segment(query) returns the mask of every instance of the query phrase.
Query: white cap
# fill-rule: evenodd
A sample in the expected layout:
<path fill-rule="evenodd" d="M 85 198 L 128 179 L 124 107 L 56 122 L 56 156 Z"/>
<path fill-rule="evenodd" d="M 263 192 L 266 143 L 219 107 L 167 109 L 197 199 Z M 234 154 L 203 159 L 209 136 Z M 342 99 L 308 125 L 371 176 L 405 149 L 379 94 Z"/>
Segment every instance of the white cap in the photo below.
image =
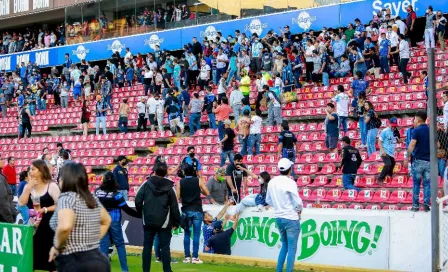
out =
<path fill-rule="evenodd" d="M 286 158 L 282 158 L 278 163 L 278 169 L 281 171 L 285 171 L 290 169 L 293 164 L 290 160 Z"/>

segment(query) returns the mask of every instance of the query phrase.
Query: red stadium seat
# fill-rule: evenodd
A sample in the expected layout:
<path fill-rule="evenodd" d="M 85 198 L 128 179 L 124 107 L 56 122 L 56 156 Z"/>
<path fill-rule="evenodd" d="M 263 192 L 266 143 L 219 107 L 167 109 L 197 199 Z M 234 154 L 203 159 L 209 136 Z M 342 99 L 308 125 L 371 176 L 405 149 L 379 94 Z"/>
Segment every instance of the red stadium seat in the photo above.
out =
<path fill-rule="evenodd" d="M 379 205 L 367 205 L 365 208 L 365 209 L 370 210 L 380 210 L 383 208 Z"/>
<path fill-rule="evenodd" d="M 342 176 L 333 176 L 332 180 L 331 181 L 331 182 L 324 186 L 327 187 L 331 187 L 329 188 L 338 187 L 342 187 Z"/>
<path fill-rule="evenodd" d="M 372 198 L 373 198 L 374 194 L 373 190 L 367 189 L 365 189 L 360 191 L 354 201 L 355 202 L 363 203 L 366 202 L 371 202 Z"/>
<path fill-rule="evenodd" d="M 392 192 L 388 200 L 385 201 L 385 203 L 389 203 L 396 204 L 404 203 L 404 202 L 406 199 L 408 192 L 404 190 L 396 190 Z"/>
<path fill-rule="evenodd" d="M 334 209 L 347 209 L 347 205 L 345 204 L 337 203 L 339 204 L 335 204 L 331 207 Z"/>
<path fill-rule="evenodd" d="M 332 174 L 336 172 L 336 166 L 334 164 L 330 163 L 326 164 L 325 164 L 319 172 L 317 172 L 317 174 L 328 175 L 328 174 Z"/>
<path fill-rule="evenodd" d="M 311 184 L 311 180 L 310 176 L 304 175 L 302 176 L 300 176 L 297 180 L 297 186 L 300 187 L 309 186 Z"/>
<path fill-rule="evenodd" d="M 392 205 L 385 205 L 383 208 L 383 210 L 400 210 L 400 207 L 397 205 L 396 205 L 390 204 Z"/>
<path fill-rule="evenodd" d="M 327 193 L 325 190 L 326 189 L 318 188 L 313 191 L 309 199 L 308 200 L 312 201 L 321 200 L 319 201 L 324 201 L 325 198 Z"/>
<path fill-rule="evenodd" d="M 381 203 L 386 202 L 389 198 L 390 196 L 390 192 L 386 189 L 380 189 L 376 191 L 372 199 L 371 198 L 371 202 L 377 203 Z"/>
<path fill-rule="evenodd" d="M 311 196 L 312 192 L 311 190 L 307 188 L 304 188 L 300 190 L 299 189 L 298 193 L 300 197 L 303 201 L 309 201 L 311 200 Z"/>
<path fill-rule="evenodd" d="M 334 153 L 328 153 L 325 157 L 323 162 L 339 162 L 341 159 L 339 155 L 340 154 Z"/>
<path fill-rule="evenodd" d="M 348 208 L 349 209 L 358 209 L 356 210 L 360 209 L 364 209 L 364 206 L 361 204 L 356 204 L 355 203 L 351 204 Z"/>
<path fill-rule="evenodd" d="M 339 201 L 349 202 L 353 202 L 356 198 L 358 194 L 359 193 L 355 190 L 345 190 L 342 194 L 341 199 L 340 197 Z"/>
<path fill-rule="evenodd" d="M 322 201 L 331 202 L 335 202 L 340 201 L 341 195 L 342 197 L 342 192 L 341 190 L 337 188 L 333 188 L 328 191 L 324 199 L 322 199 Z M 318 188 L 317 190 L 319 190 Z"/>
<path fill-rule="evenodd" d="M 392 181 L 388 184 L 385 186 L 390 187 L 406 187 L 406 185 L 408 182 L 407 177 L 405 176 L 397 175 L 393 177 Z"/>
<path fill-rule="evenodd" d="M 316 176 L 313 182 L 314 183 L 312 183 L 307 186 L 312 187 L 321 187 L 326 185 L 327 183 L 328 185 L 328 177 L 326 176 Z"/>

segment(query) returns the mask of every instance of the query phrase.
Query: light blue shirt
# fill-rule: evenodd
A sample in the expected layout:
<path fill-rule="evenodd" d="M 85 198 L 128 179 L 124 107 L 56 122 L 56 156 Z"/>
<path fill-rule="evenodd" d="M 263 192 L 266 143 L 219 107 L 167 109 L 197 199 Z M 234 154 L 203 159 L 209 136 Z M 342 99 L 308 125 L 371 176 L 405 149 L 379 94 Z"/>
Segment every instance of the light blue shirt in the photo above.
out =
<path fill-rule="evenodd" d="M 257 58 L 261 55 L 261 51 L 263 50 L 263 45 L 259 42 L 257 42 L 252 45 L 252 57 Z"/>
<path fill-rule="evenodd" d="M 346 45 L 345 41 L 341 40 L 334 42 L 333 47 L 334 57 L 337 58 L 345 54 L 346 46 Z"/>
<path fill-rule="evenodd" d="M 186 60 L 188 61 L 189 65 L 189 70 L 195 71 L 199 68 L 197 68 L 196 57 L 194 55 L 190 55 L 186 54 Z"/>
<path fill-rule="evenodd" d="M 395 148 L 397 141 L 393 134 L 392 128 L 388 127 L 381 132 L 380 136 L 380 140 L 382 143 L 383 149 L 386 154 L 392 157 L 396 156 L 395 155 Z"/>

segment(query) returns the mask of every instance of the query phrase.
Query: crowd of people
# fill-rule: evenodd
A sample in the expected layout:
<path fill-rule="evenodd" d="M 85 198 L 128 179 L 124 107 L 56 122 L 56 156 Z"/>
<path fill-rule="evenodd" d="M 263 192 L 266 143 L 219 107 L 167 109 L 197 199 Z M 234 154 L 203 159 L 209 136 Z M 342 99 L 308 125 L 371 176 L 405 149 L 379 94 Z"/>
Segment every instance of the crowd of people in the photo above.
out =
<path fill-rule="evenodd" d="M 179 54 L 158 49 L 153 53 L 133 55 L 128 47 L 124 56 L 114 53 L 103 70 L 93 64 L 83 60 L 80 65 L 74 64 L 68 53 L 61 69 L 53 67 L 50 73 L 41 76 L 38 66 L 22 63 L 13 74 L 3 77 L 0 95 L 3 117 L 7 117 L 17 97 L 20 137 L 31 136 L 33 116 L 46 109 L 47 95 L 53 95 L 56 107 L 82 107 L 81 123 L 87 136 L 91 113 L 96 115 L 96 134 L 106 134 L 106 120 L 118 108 L 119 131 L 128 133 L 128 119 L 133 109 L 125 97 L 115 108 L 111 99 L 116 87 L 131 86 L 139 83 L 144 85 L 145 93 L 134 107 L 138 117 L 137 131 L 163 129 L 165 115 L 172 133 L 184 134 L 188 126 L 190 136 L 200 129 L 202 113 L 207 115 L 209 127 L 218 131 L 218 143 L 221 147 L 221 161 L 213 176 L 206 182 L 201 171 L 202 167 L 193 147 L 188 147 L 186 155 L 177 167 L 169 169 L 163 156 L 157 157 L 151 174 L 138 190 L 135 200 L 135 209 L 127 206 L 129 182 L 126 157 L 120 155 L 114 170 L 105 174 L 102 184 L 93 194 L 89 191 L 87 174 L 83 165 L 71 161 L 71 152 L 59 144 L 53 156 L 46 147 L 37 160 L 33 161 L 29 169 L 19 174 L 21 180 L 17 183 L 13 156 L 7 159 L 7 165 L 0 159 L 0 222 L 15 222 L 16 208 L 12 202 L 12 196 L 18 195 L 18 209 L 25 223 L 31 221 L 36 227 L 34 238 L 34 269 L 64 271 L 68 265 L 87 270 L 110 271 L 110 266 L 106 256 L 111 242 L 116 246 L 122 271 L 128 271 L 121 223 L 121 210 L 142 220 L 144 228 L 143 271 L 150 271 L 153 245 L 165 272 L 171 272 L 170 242 L 172 229 L 184 228 L 184 263 L 202 264 L 199 256 L 200 234 L 204 236 L 204 252 L 231 255 L 230 239 L 238 224 L 239 214 L 248 206 L 260 211 L 272 208 L 282 240 L 277 271 L 281 271 L 286 260 L 287 272 L 293 269 L 303 203 L 298 194 L 294 165 L 299 147 L 298 137 L 290 129 L 289 123 L 281 118 L 281 108 L 287 94 L 302 85 L 302 77 L 306 78 L 305 84 L 329 84 L 328 78 L 353 74 L 355 78 L 348 91 L 340 84 L 332 101 L 326 105 L 325 126 L 325 144 L 330 153 L 339 153 L 338 143 L 342 142 L 341 165 L 344 189 L 361 190 L 353 185 L 362 160 L 359 150 L 351 145 L 351 138 L 342 135 L 348 131 L 347 118 L 352 114 L 358 119 L 362 144 L 369 156 L 375 153 L 377 143 L 384 166 L 377 180 L 381 185 L 392 181 L 396 146 L 400 141 L 397 118 L 390 118 L 388 127 L 379 131 L 381 122 L 369 97 L 371 90 L 365 74 L 388 73 L 390 65 L 400 65 L 404 84 L 408 83 L 406 65 L 410 58 L 408 37 L 412 45 L 417 39 L 413 29 L 415 14 L 410 5 L 406 22 L 391 17 L 389 9 L 376 16 L 367 28 L 357 20 L 345 30 L 324 29 L 320 34 L 310 32 L 294 38 L 287 25 L 279 35 L 270 30 L 263 39 L 254 33 L 250 38 L 236 29 L 235 36 L 223 37 L 220 32 L 214 41 L 206 40 L 201 44 L 196 38 Z M 422 182 L 424 195 L 423 210 L 429 211 L 430 190 L 429 173 L 429 130 L 426 111 L 418 111 L 406 140 L 407 152 L 404 167 L 410 166 L 413 183 L 413 211 L 419 211 L 419 191 Z M 278 173 L 253 173 L 243 164 L 244 156 L 260 154 L 262 114 L 267 109 L 267 124 L 281 126 L 278 138 Z M 439 34 L 445 23 L 428 6 L 425 35 L 427 48 L 435 46 L 432 29 Z M 213 204 L 225 205 L 216 217 L 204 210 L 201 193 Z M 260 183 L 259 194 L 248 194 L 248 176 Z M 256 101 L 254 110 L 250 104 L 252 84 L 251 75 L 255 77 Z M 176 184 L 168 178 L 178 174 L 181 180 Z M 424 70 L 421 75 L 427 87 L 427 74 Z M 446 160 L 441 159 L 440 169 L 445 170 Z M 237 205 L 234 212 L 227 211 L 230 205 Z M 443 94 L 443 102 L 448 104 L 448 94 Z M 237 153 L 235 139 L 242 145 Z M 448 117 L 444 116 L 444 128 L 448 126 Z"/>

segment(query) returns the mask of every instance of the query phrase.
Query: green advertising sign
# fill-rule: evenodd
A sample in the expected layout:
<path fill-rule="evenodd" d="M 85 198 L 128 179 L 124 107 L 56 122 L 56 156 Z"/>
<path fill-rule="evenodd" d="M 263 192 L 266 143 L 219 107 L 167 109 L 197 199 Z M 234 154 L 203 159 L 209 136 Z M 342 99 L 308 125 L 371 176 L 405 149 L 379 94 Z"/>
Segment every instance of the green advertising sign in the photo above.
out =
<path fill-rule="evenodd" d="M 33 272 L 33 227 L 29 226 L 1 223 L 0 224 L 0 272 Z"/>

